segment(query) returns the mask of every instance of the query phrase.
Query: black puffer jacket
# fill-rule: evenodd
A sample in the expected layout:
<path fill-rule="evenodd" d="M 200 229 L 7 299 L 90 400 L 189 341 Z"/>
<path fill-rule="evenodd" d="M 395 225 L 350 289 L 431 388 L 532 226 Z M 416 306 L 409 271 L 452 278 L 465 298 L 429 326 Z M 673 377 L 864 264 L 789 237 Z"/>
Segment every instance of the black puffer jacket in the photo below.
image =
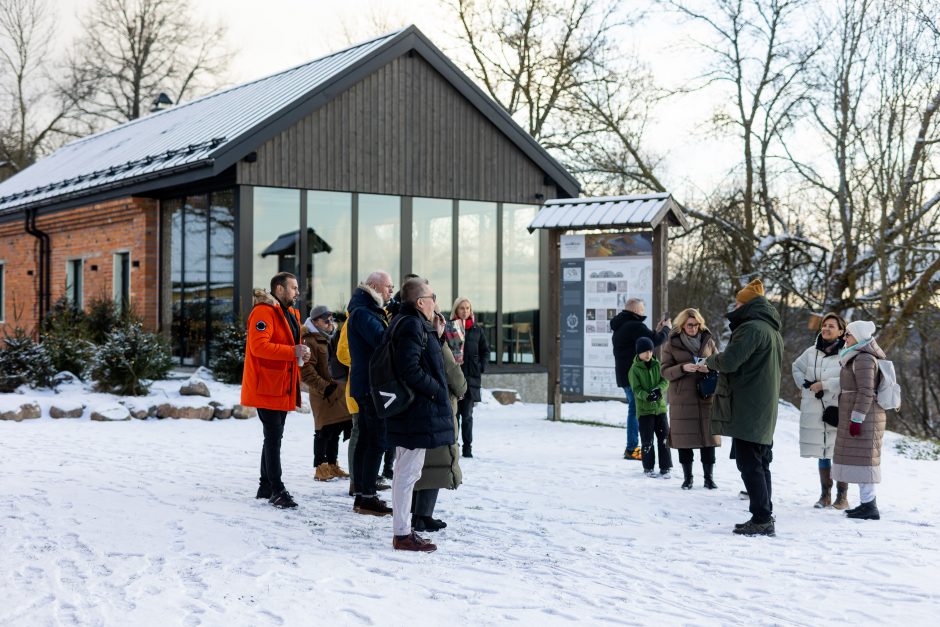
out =
<path fill-rule="evenodd" d="M 393 445 L 411 449 L 420 448 L 430 449 L 455 443 L 455 433 L 442 352 L 442 343 L 433 327 L 416 308 L 413 303 L 403 303 L 399 315 L 392 324 L 394 331 L 392 342 L 396 369 L 403 382 L 415 393 L 414 401 L 403 413 L 387 420 L 388 441 Z"/>
<path fill-rule="evenodd" d="M 644 322 L 646 317 L 624 310 L 617 314 L 611 321 L 613 353 L 615 361 L 616 382 L 619 387 L 629 387 L 628 373 L 636 355 L 635 346 L 637 340 L 641 337 L 647 337 L 653 341 L 654 346 L 660 346 L 667 338 L 670 331 L 669 327 L 665 327 L 658 333 L 653 332 Z"/>
<path fill-rule="evenodd" d="M 482 328 L 475 324 L 466 331 L 463 352 L 463 362 L 461 367 L 468 386 L 468 391 L 475 402 L 481 402 L 482 375 L 485 371 L 489 356 L 489 348 Z"/>

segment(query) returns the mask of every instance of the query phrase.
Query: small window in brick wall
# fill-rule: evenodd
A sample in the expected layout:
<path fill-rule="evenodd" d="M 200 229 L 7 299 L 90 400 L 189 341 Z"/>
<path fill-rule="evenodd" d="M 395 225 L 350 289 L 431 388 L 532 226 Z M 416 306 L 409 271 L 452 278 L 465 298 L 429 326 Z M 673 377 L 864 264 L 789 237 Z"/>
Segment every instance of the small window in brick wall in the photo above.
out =
<path fill-rule="evenodd" d="M 5 292 L 4 275 L 4 271 L 5 267 L 3 262 L 0 262 L 0 322 L 3 322 L 5 319 L 4 310 L 5 312 Z"/>
<path fill-rule="evenodd" d="M 119 313 L 123 315 L 127 313 L 130 305 L 130 271 L 131 265 L 129 252 L 114 253 L 113 260 L 113 298 Z"/>
<path fill-rule="evenodd" d="M 84 308 L 83 299 L 83 259 L 71 259 L 66 262 L 66 288 L 65 295 L 67 300 L 74 306 L 79 309 Z"/>

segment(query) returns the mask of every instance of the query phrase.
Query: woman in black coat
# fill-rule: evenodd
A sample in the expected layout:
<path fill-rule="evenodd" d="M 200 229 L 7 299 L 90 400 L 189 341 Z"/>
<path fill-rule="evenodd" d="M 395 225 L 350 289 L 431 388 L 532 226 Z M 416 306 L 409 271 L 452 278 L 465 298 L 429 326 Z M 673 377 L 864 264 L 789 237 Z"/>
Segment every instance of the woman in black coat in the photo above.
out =
<path fill-rule="evenodd" d="M 481 402 L 481 393 L 482 375 L 485 371 L 489 356 L 489 348 L 482 328 L 475 324 L 470 299 L 461 296 L 454 301 L 451 319 L 465 330 L 461 367 L 467 383 L 468 391 L 458 405 L 458 421 L 461 427 L 462 447 L 462 457 L 472 458 L 472 446 L 473 410 L 474 402 Z"/>

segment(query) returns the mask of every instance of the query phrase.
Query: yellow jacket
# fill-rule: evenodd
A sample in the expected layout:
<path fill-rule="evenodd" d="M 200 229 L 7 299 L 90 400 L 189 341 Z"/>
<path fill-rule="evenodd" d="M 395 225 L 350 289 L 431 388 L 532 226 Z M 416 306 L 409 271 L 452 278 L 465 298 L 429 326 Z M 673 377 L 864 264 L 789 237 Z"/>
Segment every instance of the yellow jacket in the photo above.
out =
<path fill-rule="evenodd" d="M 352 364 L 349 350 L 347 328 L 347 324 L 344 323 L 340 332 L 340 336 L 337 345 L 337 358 L 340 362 L 348 367 Z M 350 385 L 348 377 L 345 388 L 345 397 L 347 408 L 351 414 L 357 414 L 359 411 L 358 405 L 353 397 L 350 396 Z"/>

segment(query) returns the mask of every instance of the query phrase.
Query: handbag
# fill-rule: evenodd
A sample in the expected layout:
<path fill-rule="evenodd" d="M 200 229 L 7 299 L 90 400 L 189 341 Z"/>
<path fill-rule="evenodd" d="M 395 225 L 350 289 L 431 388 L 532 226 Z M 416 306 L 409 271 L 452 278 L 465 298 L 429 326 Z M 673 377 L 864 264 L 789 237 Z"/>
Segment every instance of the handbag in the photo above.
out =
<path fill-rule="evenodd" d="M 389 419 L 401 414 L 410 406 L 414 399 L 414 393 L 401 378 L 395 367 L 394 335 L 403 317 L 398 317 L 386 331 L 382 342 L 373 354 L 369 363 L 370 392 L 378 417 L 382 419 Z M 422 351 L 426 348 L 427 336 L 422 335 Z"/>
<path fill-rule="evenodd" d="M 715 393 L 718 381 L 718 371 L 710 371 L 696 382 L 696 388 L 701 399 L 705 400 L 711 398 Z"/>
<path fill-rule="evenodd" d="M 833 427 L 838 427 L 839 421 L 839 412 L 837 406 L 826 406 L 823 411 L 822 418 L 823 422 Z"/>

